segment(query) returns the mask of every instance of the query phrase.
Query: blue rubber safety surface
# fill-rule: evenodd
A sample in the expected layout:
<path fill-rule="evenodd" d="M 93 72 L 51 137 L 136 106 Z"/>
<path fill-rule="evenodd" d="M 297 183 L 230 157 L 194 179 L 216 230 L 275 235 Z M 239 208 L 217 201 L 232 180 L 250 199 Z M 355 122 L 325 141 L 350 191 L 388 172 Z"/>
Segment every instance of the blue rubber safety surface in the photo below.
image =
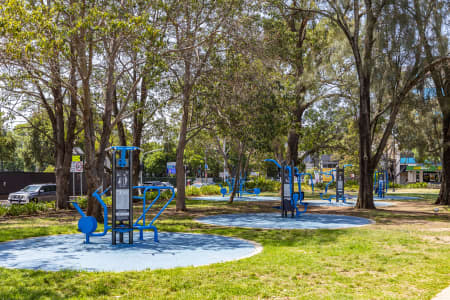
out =
<path fill-rule="evenodd" d="M 321 200 L 306 200 L 305 202 L 313 206 L 339 206 L 350 207 L 355 206 L 356 202 L 351 201 L 347 201 L 347 203 L 341 203 L 343 202 L 336 203 L 334 198 L 331 204 L 329 201 Z M 280 201 L 280 196 L 252 196 L 250 197 L 236 197 L 233 201 L 247 201 L 251 202 L 264 201 Z M 188 198 L 191 200 L 197 200 L 218 201 L 228 201 L 230 197 L 224 196 L 226 197 L 218 196 L 206 196 L 202 197 Z M 384 202 L 375 202 L 375 205 L 381 207 L 388 206 L 392 206 L 392 203 Z M 346 198 L 353 199 L 352 197 L 348 197 Z"/>
<path fill-rule="evenodd" d="M 353 207 L 357 204 L 356 203 L 355 201 L 348 201 L 347 199 L 346 203 L 341 202 L 343 201 L 337 202 L 333 199 L 334 200 L 330 203 L 329 201 L 323 200 L 309 200 L 303 202 L 308 203 L 309 206 L 325 206 L 344 207 Z M 379 201 L 375 201 L 374 203 L 376 207 L 382 207 L 393 206 L 394 204 L 392 203 Z"/>
<path fill-rule="evenodd" d="M 384 196 L 386 197 L 382 198 L 375 196 L 374 199 L 375 201 L 386 200 L 415 200 L 424 199 L 420 197 L 404 196 L 386 195 Z M 346 195 L 347 198 L 352 199 L 356 199 L 357 197 L 357 195 Z"/>
<path fill-rule="evenodd" d="M 280 213 L 252 213 L 250 214 L 226 214 L 203 217 L 196 219 L 199 222 L 212 225 L 225 226 L 248 228 L 275 229 L 333 229 L 355 227 L 367 225 L 372 223 L 371 220 L 364 218 L 350 216 L 327 214 L 313 214 L 305 213 L 298 217 L 291 218 L 290 215 L 286 218 L 282 218 Z"/>
<path fill-rule="evenodd" d="M 159 243 L 153 242 L 153 232 L 145 232 L 144 241 L 138 241 L 138 232 L 135 232 L 133 245 L 123 244 L 111 245 L 111 237 L 110 233 L 102 237 L 91 237 L 91 244 L 84 244 L 84 235 L 78 234 L 60 235 L 31 238 L 0 243 L 0 267 L 52 271 L 68 269 L 74 270 L 97 271 L 137 271 L 147 269 L 165 269 L 177 267 L 196 266 L 239 259 L 253 255 L 260 251 L 260 247 L 251 242 L 234 238 L 203 234 L 169 233 L 164 232 L 159 234 Z M 128 235 L 124 234 L 124 241 L 128 241 Z"/>
<path fill-rule="evenodd" d="M 278 201 L 280 200 L 280 196 L 253 196 L 247 195 L 243 197 L 236 197 L 235 196 L 234 201 L 248 201 L 252 202 L 261 201 Z M 229 200 L 229 196 L 203 196 L 201 197 L 197 197 L 187 198 L 190 200 L 197 200 L 216 201 L 227 201 Z"/>

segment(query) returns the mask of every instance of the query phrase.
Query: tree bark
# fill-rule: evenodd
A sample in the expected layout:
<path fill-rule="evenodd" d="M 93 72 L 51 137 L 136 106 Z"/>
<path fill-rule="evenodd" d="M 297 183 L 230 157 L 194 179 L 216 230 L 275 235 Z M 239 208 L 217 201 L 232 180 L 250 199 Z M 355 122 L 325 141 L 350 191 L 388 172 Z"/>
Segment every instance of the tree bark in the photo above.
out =
<path fill-rule="evenodd" d="M 56 209 L 64 209 L 68 208 L 69 183 L 73 144 L 75 138 L 76 120 L 76 83 L 75 66 L 71 58 L 71 65 L 69 81 L 70 86 L 69 97 L 70 109 L 67 124 L 65 124 L 64 95 L 62 85 L 62 80 L 59 63 L 56 59 L 50 62 L 52 75 L 53 78 L 51 88 L 53 99 L 53 112 L 49 105 L 44 105 L 51 121 L 52 125 L 55 148 L 55 169 L 56 191 Z"/>
<path fill-rule="evenodd" d="M 122 120 L 119 120 L 117 123 L 117 128 L 118 132 L 119 142 L 121 146 L 127 146 L 127 143 L 125 130 L 124 125 Z M 113 98 L 113 112 L 115 117 L 117 118 L 119 113 L 118 102 L 116 89 L 114 89 Z"/>
<path fill-rule="evenodd" d="M 372 143 L 371 139 L 370 114 L 370 81 L 364 79 L 360 81 L 360 114 L 358 123 L 359 127 L 359 164 L 360 174 L 359 191 L 356 206 L 357 208 L 374 209 L 375 207 L 373 199 L 373 180 L 374 168 L 372 165 L 372 158 L 371 149 Z"/>
<path fill-rule="evenodd" d="M 229 202 L 230 204 L 233 203 L 236 193 L 240 185 L 239 182 L 241 177 L 240 175 L 242 168 L 244 153 L 244 146 L 240 141 L 239 144 L 239 157 L 235 178 L 234 184 L 232 188 L 233 189 L 230 195 Z"/>
<path fill-rule="evenodd" d="M 447 101 L 446 107 L 442 107 L 443 119 L 443 142 L 442 165 L 442 176 L 441 187 L 438 199 L 437 198 L 436 204 L 446 205 L 450 205 L 450 100 L 447 96 L 446 102 Z"/>
<path fill-rule="evenodd" d="M 298 149 L 299 137 L 300 137 L 296 130 L 292 129 L 290 129 L 288 135 L 288 139 L 287 160 L 293 162 L 296 167 L 298 164 Z"/>
<path fill-rule="evenodd" d="M 141 89 L 139 102 L 136 97 L 135 101 L 137 105 L 141 109 L 134 114 L 133 119 L 133 146 L 141 147 L 143 127 L 144 127 L 144 113 L 143 109 L 145 105 L 148 94 L 146 76 L 143 76 L 141 83 Z M 133 154 L 133 185 L 137 186 L 139 182 L 140 168 L 141 168 L 140 163 L 140 149 Z"/>
<path fill-rule="evenodd" d="M 177 190 L 176 207 L 176 211 L 185 211 L 187 210 L 185 202 L 185 179 L 184 156 L 184 151 L 186 146 L 187 140 L 187 134 L 189 114 L 190 90 L 186 85 L 183 97 L 183 110 L 181 123 L 176 155 L 176 184 Z"/>

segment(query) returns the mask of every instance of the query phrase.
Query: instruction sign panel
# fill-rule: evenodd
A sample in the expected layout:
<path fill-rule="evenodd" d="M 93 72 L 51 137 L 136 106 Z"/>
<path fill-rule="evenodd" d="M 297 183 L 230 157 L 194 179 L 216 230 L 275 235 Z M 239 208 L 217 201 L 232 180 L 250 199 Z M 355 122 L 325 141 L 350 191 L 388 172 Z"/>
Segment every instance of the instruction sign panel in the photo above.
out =
<path fill-rule="evenodd" d="M 339 199 L 343 199 L 344 195 L 344 168 L 337 168 L 336 171 L 336 200 L 338 203 Z"/>
<path fill-rule="evenodd" d="M 73 173 L 82 173 L 83 171 L 83 162 L 81 161 L 72 161 L 71 164 L 70 172 Z"/>

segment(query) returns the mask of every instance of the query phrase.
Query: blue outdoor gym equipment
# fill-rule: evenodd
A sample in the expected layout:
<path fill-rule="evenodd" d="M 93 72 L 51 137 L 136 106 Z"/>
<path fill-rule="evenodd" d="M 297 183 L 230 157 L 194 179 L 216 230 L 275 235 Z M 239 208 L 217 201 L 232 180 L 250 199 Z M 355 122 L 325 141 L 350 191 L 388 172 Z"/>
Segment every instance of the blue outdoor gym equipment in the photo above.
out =
<path fill-rule="evenodd" d="M 324 197 L 324 195 L 328 193 L 328 189 L 329 185 L 333 183 L 335 181 L 334 177 L 334 173 L 335 169 L 333 169 L 327 172 L 324 172 L 320 171 L 320 175 L 321 174 L 333 177 L 332 178 L 332 180 L 325 185 L 325 187 L 324 192 L 319 194 L 320 198 L 323 200 L 329 201 L 331 204 L 332 199 L 336 197 L 335 195 L 331 195 L 327 198 Z"/>
<path fill-rule="evenodd" d="M 353 165 L 349 164 L 344 164 L 342 168 L 337 167 L 336 169 L 333 169 L 327 172 L 320 172 L 320 174 L 322 174 L 327 175 L 332 177 L 332 180 L 326 184 L 325 188 L 324 193 L 320 193 L 320 197 L 323 201 L 324 200 L 331 202 L 334 197 L 338 203 L 340 199 L 343 203 L 346 203 L 347 198 L 345 194 L 344 193 L 344 172 L 346 167 L 349 167 Z M 327 194 L 329 185 L 333 183 L 335 180 L 334 172 L 336 172 L 337 179 L 336 182 L 336 195 L 331 195 L 327 198 L 324 197 L 324 194 Z"/>
<path fill-rule="evenodd" d="M 238 188 L 238 191 L 235 193 L 240 197 L 244 195 L 258 195 L 260 194 L 260 190 L 259 188 L 247 189 L 245 187 L 246 181 L 246 177 L 245 177 L 239 180 Z M 230 195 L 232 192 L 235 185 L 235 178 L 230 178 L 232 179 L 226 179 L 225 182 L 228 187 L 228 191 L 227 188 L 220 185 L 221 189 L 220 190 L 222 196 Z"/>
<path fill-rule="evenodd" d="M 294 217 L 294 211 L 296 217 L 299 217 L 301 214 L 306 212 L 308 207 L 308 203 L 303 202 L 304 195 L 301 191 L 301 187 L 299 185 L 299 192 L 294 192 L 294 175 L 299 175 L 303 173 L 298 173 L 298 170 L 292 165 L 290 166 L 283 163 L 280 165 L 276 160 L 272 159 L 266 159 L 263 161 L 272 162 L 279 168 L 281 172 L 281 209 L 282 211 L 281 216 L 286 218 L 289 210 L 291 213 L 291 217 Z M 299 210 L 299 205 L 303 205 L 304 207 L 303 211 Z M 298 184 L 301 184 L 301 179 L 298 179 Z"/>
<path fill-rule="evenodd" d="M 375 171 L 374 174 L 374 191 L 378 196 L 380 198 L 385 198 L 389 185 L 388 173 L 385 169 L 384 171 Z"/>
<path fill-rule="evenodd" d="M 119 232 L 120 242 L 123 243 L 123 234 L 128 232 L 129 244 L 133 244 L 133 230 L 139 230 L 140 234 L 138 239 L 143 240 L 143 230 L 150 229 L 154 231 L 154 241 L 158 243 L 158 230 L 153 224 L 173 199 L 175 195 L 174 187 L 160 186 L 132 186 L 132 154 L 134 150 L 138 150 L 138 147 L 118 146 L 110 147 L 113 151 L 112 174 L 112 185 L 100 193 L 98 188 L 92 195 L 97 200 L 103 208 L 104 222 L 103 232 L 94 232 L 97 228 L 97 220 L 91 216 L 86 216 L 80 207 L 77 202 L 70 202 L 81 215 L 78 225 L 78 229 L 86 236 L 86 244 L 90 243 L 90 237 L 101 236 L 105 236 L 110 229 L 112 233 L 112 244 L 116 245 L 116 236 Z M 164 204 L 150 221 L 146 224 L 146 215 L 149 211 L 160 198 L 162 190 L 170 190 L 172 194 L 169 200 Z M 112 221 L 110 226 L 108 223 L 108 208 L 102 198 L 110 189 L 112 192 Z M 133 220 L 133 199 L 138 199 L 143 201 L 143 211 L 136 221 Z M 146 205 L 148 191 L 157 191 L 157 196 Z M 133 190 L 141 191 L 143 196 L 133 196 Z M 120 154 L 118 160 L 116 154 Z"/>
<path fill-rule="evenodd" d="M 310 178 L 310 184 L 312 188 L 312 192 L 314 193 L 314 184 L 313 177 L 311 173 L 304 173 L 306 172 L 299 173 L 298 168 L 296 167 L 294 168 L 295 172 L 295 176 L 297 176 L 297 184 L 299 192 L 299 204 L 304 205 L 303 201 L 304 199 L 304 193 L 302 190 L 301 184 L 302 182 L 302 177 L 307 176 L 311 177 Z"/>

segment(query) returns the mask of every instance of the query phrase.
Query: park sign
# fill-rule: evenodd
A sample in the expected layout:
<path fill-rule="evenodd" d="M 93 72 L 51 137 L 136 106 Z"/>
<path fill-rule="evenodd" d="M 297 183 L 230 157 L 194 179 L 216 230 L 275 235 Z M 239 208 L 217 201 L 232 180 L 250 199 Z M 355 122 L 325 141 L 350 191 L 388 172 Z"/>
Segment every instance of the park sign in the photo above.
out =
<path fill-rule="evenodd" d="M 167 175 L 175 175 L 176 173 L 176 162 L 167 162 L 166 166 L 167 170 Z"/>
<path fill-rule="evenodd" d="M 72 173 L 82 173 L 83 171 L 83 163 L 81 160 L 81 156 L 79 155 L 72 155 L 72 159 L 70 171 Z"/>

